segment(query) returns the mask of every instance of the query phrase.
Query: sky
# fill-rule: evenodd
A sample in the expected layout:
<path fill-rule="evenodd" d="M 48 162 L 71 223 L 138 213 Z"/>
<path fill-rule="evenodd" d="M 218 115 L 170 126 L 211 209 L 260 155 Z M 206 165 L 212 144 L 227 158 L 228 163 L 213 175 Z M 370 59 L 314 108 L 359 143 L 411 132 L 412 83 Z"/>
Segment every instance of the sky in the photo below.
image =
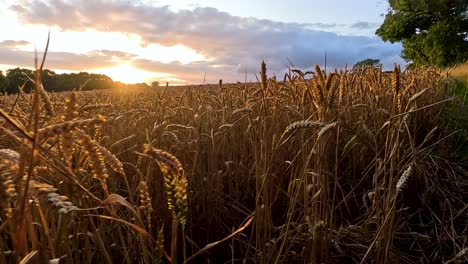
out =
<path fill-rule="evenodd" d="M 16 67 L 34 67 L 34 50 L 40 54 L 44 50 L 49 30 L 51 35 L 50 44 L 45 67 L 60 73 L 83 71 L 106 74 L 115 80 L 130 83 L 159 81 L 160 83 L 181 84 L 217 83 L 220 78 L 225 82 L 255 81 L 262 61 L 266 62 L 269 75 L 282 76 L 289 68 L 310 69 L 316 64 L 324 66 L 324 55 L 327 54 L 327 69 L 340 68 L 368 58 L 379 59 L 387 69 L 395 63 L 405 64 L 401 57 L 401 45 L 382 42 L 374 33 L 381 24 L 388 7 L 387 0 L 330 0 L 326 1 L 310 0 L 237 0 L 233 1 L 215 0 L 141 0 L 137 1 L 83 0 L 0 0 L 0 70 Z"/>

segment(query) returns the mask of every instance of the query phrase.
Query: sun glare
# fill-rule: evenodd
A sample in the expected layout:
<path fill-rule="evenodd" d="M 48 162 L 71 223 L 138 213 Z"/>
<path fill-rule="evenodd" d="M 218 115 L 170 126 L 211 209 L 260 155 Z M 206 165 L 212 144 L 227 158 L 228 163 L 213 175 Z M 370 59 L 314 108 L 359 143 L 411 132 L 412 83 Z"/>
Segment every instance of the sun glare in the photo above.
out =
<path fill-rule="evenodd" d="M 168 74 L 161 73 L 157 73 L 140 70 L 128 64 L 123 64 L 118 66 L 110 68 L 100 69 L 92 72 L 104 74 L 110 77 L 115 81 L 118 81 L 129 84 L 137 83 L 146 82 L 151 79 L 162 77 L 166 77 Z"/>

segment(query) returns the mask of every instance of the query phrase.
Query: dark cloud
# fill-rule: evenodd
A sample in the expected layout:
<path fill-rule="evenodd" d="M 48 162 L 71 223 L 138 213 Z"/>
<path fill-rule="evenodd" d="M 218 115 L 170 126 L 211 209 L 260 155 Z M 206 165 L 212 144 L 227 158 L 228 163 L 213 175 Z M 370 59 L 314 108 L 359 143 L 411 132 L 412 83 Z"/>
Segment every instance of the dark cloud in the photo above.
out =
<path fill-rule="evenodd" d="M 167 64 L 141 59 L 133 62 L 139 67 L 149 70 L 171 73 L 177 76 L 182 75 L 188 78 L 203 76 L 205 72 L 212 76 L 219 73 L 219 78 L 243 78 L 244 72 L 253 73 L 258 72 L 260 61 L 265 60 L 271 72 L 281 74 L 289 65 L 288 58 L 297 68 L 309 68 L 316 63 L 321 64 L 324 60 L 324 53 L 327 52 L 327 63 L 330 68 L 353 64 L 362 59 L 375 58 L 391 65 L 401 52 L 401 46 L 385 43 L 376 37 L 342 35 L 316 30 L 343 26 L 341 25 L 317 23 L 313 24 L 285 23 L 262 19 L 239 17 L 208 7 L 191 10 L 171 11 L 168 6 L 157 7 L 130 1 L 111 1 L 101 0 L 91 1 L 79 0 L 75 1 L 55 0 L 45 1 L 31 0 L 10 7 L 23 23 L 58 26 L 64 30 L 82 31 L 90 28 L 100 31 L 113 31 L 141 35 L 142 45 L 157 43 L 166 46 L 180 44 L 191 48 L 209 60 L 202 63 L 183 64 L 175 62 Z M 357 22 L 350 27 L 357 29 L 368 29 L 375 24 L 366 22 Z"/>

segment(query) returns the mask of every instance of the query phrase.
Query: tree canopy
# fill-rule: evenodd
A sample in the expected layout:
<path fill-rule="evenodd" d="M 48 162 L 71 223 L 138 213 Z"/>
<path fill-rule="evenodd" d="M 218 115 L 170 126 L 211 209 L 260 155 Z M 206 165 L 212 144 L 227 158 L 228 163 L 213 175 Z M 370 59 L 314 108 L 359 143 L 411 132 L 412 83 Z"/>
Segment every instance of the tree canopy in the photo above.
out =
<path fill-rule="evenodd" d="M 115 82 L 108 76 L 101 74 L 95 74 L 86 72 L 57 74 L 53 71 L 44 68 L 41 75 L 41 80 L 44 87 L 47 91 L 53 91 L 55 92 L 75 90 L 80 88 L 83 90 L 94 90 L 125 87 L 129 88 L 142 87 L 147 87 L 147 84 L 143 83 L 129 85 L 119 82 Z M 0 71 L 0 92 L 15 93 L 19 92 L 19 87 L 22 87 L 25 92 L 31 91 L 33 84 L 31 79 L 34 79 L 34 71 L 22 68 L 15 68 L 7 70 L 5 77 Z"/>
<path fill-rule="evenodd" d="M 7 91 L 8 87 L 8 79 L 3 74 L 1 70 L 0 72 L 0 92 L 4 92 Z"/>
<path fill-rule="evenodd" d="M 403 48 L 402 57 L 418 66 L 423 65 L 448 66 L 458 63 L 463 62 L 468 59 L 468 0 L 389 0 L 390 7 L 383 24 L 375 33 L 385 41 L 396 42 L 402 42 Z"/>
<path fill-rule="evenodd" d="M 380 60 L 378 59 L 373 59 L 370 58 L 363 60 L 356 63 L 353 67 L 354 68 L 359 68 L 364 66 L 365 67 L 372 67 L 376 68 L 380 66 Z"/>
<path fill-rule="evenodd" d="M 23 87 L 24 92 L 25 91 L 29 91 L 31 90 L 33 86 L 31 80 L 30 82 L 30 78 L 34 79 L 34 74 L 32 70 L 19 68 L 13 68 L 15 69 L 10 69 L 6 71 L 6 77 L 8 80 L 9 86 L 7 90 L 8 93 L 17 93 L 19 89 L 19 87 Z"/>
<path fill-rule="evenodd" d="M 160 86 L 158 85 L 160 85 L 158 81 L 154 81 L 151 83 L 151 87 L 156 88 Z"/>

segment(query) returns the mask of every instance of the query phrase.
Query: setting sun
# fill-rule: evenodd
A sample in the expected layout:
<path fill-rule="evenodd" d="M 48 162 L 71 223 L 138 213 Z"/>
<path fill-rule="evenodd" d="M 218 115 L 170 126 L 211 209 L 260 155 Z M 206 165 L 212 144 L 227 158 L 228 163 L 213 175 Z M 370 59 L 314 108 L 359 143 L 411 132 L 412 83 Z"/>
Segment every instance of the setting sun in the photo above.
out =
<path fill-rule="evenodd" d="M 115 81 L 119 81 L 128 84 L 138 83 L 142 82 L 146 82 L 151 79 L 159 78 L 168 76 L 167 74 L 161 73 L 149 72 L 137 69 L 132 66 L 128 64 L 122 64 L 115 67 L 96 70 L 92 72 L 104 74 L 110 77 Z"/>

